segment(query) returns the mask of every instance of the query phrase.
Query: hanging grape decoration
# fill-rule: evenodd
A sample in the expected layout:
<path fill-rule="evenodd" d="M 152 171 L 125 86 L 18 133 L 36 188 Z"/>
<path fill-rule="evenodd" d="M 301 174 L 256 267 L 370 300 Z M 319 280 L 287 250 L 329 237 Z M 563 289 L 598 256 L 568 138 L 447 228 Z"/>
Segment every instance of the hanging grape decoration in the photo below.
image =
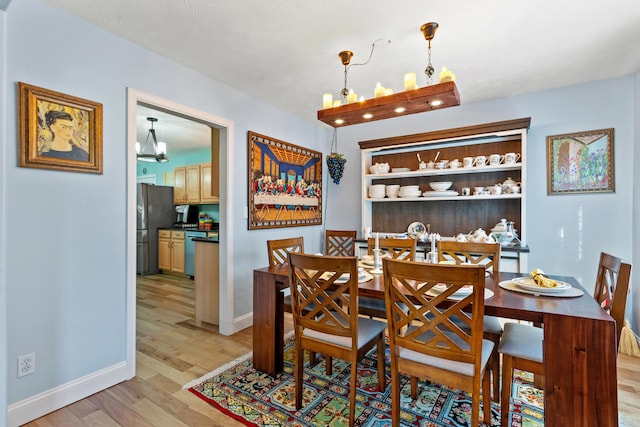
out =
<path fill-rule="evenodd" d="M 337 185 L 339 184 L 344 172 L 344 167 L 346 160 L 342 154 L 332 153 L 326 156 L 326 162 L 328 167 L 329 173 L 334 183 Z"/>

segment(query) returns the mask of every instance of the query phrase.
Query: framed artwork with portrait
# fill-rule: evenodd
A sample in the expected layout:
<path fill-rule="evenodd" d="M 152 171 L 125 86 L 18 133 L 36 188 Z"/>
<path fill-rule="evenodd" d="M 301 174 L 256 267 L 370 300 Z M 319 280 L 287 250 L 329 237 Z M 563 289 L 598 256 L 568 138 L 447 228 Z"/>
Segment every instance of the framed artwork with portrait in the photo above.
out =
<path fill-rule="evenodd" d="M 614 128 L 604 129 L 549 136 L 547 138 L 548 176 L 547 182 L 548 186 L 548 194 L 614 192 L 614 152 L 613 148 L 614 140 Z"/>
<path fill-rule="evenodd" d="M 18 81 L 18 122 L 19 166 L 24 167 L 101 174 L 103 170 L 102 135 L 102 104 L 84 99 L 27 84 Z"/>
<path fill-rule="evenodd" d="M 249 131 L 248 135 L 249 229 L 255 229 L 315 225 L 322 224 L 322 153 Z"/>

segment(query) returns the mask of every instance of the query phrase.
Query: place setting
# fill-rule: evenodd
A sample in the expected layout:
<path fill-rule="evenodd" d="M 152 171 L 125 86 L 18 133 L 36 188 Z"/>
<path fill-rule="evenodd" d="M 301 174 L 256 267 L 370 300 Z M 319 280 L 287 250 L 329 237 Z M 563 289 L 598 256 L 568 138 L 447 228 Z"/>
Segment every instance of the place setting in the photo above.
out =
<path fill-rule="evenodd" d="M 560 280 L 552 279 L 547 276 L 540 269 L 536 269 L 531 272 L 529 276 L 518 277 L 510 280 L 502 281 L 498 284 L 501 288 L 517 292 L 526 293 L 536 296 L 555 297 L 579 297 L 585 293 L 581 290 L 573 287 L 569 284 Z"/>

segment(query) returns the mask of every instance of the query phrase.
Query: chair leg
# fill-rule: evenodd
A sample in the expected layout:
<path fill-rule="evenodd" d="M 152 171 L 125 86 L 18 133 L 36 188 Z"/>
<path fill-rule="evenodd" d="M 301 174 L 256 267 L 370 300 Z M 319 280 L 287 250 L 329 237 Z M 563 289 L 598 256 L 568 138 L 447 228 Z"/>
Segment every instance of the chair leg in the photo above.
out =
<path fill-rule="evenodd" d="M 494 349 L 494 353 L 491 357 L 490 362 L 490 366 L 493 382 L 493 390 L 492 397 L 493 401 L 498 402 L 500 401 L 500 354 L 497 350 L 497 343 Z"/>
<path fill-rule="evenodd" d="M 383 393 L 386 388 L 385 363 L 384 356 L 385 346 L 384 342 L 384 338 L 379 340 L 377 345 L 378 373 L 379 391 Z"/>
<path fill-rule="evenodd" d="M 391 374 L 392 394 L 392 426 L 399 426 L 400 424 L 400 376 L 396 366 L 392 360 Z"/>
<path fill-rule="evenodd" d="M 511 393 L 512 389 L 513 373 L 513 360 L 511 356 L 503 355 L 502 366 L 502 385 L 501 408 L 501 416 L 500 425 L 503 427 L 508 427 L 509 423 L 509 414 Z"/>
<path fill-rule="evenodd" d="M 491 391 L 491 378 L 490 374 L 487 370 L 484 374 L 483 379 L 483 422 L 487 425 L 491 425 L 491 395 L 490 397 Z"/>
<path fill-rule="evenodd" d="M 480 384 L 477 385 L 474 385 L 474 389 L 472 393 L 472 405 L 471 422 L 470 426 L 479 426 L 480 398 Z"/>
<path fill-rule="evenodd" d="M 304 350 L 301 348 L 296 348 L 295 373 L 295 389 L 296 409 L 300 409 L 302 406 L 303 382 L 304 356 Z"/>
<path fill-rule="evenodd" d="M 357 376 L 357 359 L 358 358 L 354 357 L 351 362 L 351 371 L 350 394 L 350 405 L 349 422 L 349 426 L 353 426 L 354 424 L 356 405 Z"/>
<path fill-rule="evenodd" d="M 418 378 L 414 376 L 411 376 L 410 380 L 411 384 L 411 397 L 413 400 L 417 400 L 417 394 Z"/>
<path fill-rule="evenodd" d="M 326 355 L 325 358 L 325 372 L 327 376 L 331 376 L 332 374 L 332 357 Z"/>

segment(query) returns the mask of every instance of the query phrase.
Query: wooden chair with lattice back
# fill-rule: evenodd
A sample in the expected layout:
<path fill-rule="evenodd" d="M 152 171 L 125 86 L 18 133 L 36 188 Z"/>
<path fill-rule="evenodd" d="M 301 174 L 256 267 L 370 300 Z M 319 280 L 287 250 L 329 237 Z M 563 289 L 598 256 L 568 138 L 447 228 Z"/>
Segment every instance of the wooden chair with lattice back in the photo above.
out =
<path fill-rule="evenodd" d="M 483 338 L 485 271 L 483 267 L 430 264 L 414 262 L 402 262 L 390 259 L 383 259 L 385 297 L 390 348 L 392 395 L 392 425 L 400 426 L 400 373 L 411 377 L 411 398 L 417 400 L 418 377 L 471 393 L 472 403 L 471 426 L 479 426 L 480 392 L 482 387 L 484 422 L 491 424 L 490 381 L 488 362 L 494 352 L 494 343 Z M 463 329 L 456 327 L 459 321 L 465 322 L 470 328 Z"/>
<path fill-rule="evenodd" d="M 334 257 L 289 253 L 290 277 L 290 284 L 293 307 L 293 319 L 295 335 L 295 398 L 296 408 L 300 409 L 302 405 L 303 389 L 304 350 L 326 355 L 327 366 L 331 365 L 332 356 L 351 362 L 349 426 L 353 426 L 356 406 L 357 362 L 371 349 L 377 345 L 377 360 L 379 391 L 384 391 L 386 387 L 384 355 L 386 322 L 358 316 L 358 270 L 356 257 Z"/>
<path fill-rule="evenodd" d="M 439 262 L 453 262 L 458 265 L 463 264 L 471 264 L 484 266 L 486 271 L 492 274 L 499 271 L 500 265 L 501 245 L 497 243 L 469 242 L 462 242 L 445 240 L 438 243 L 438 258 Z M 503 327 L 499 319 L 493 316 L 485 316 L 483 324 L 484 333 L 484 337 L 494 342 L 495 347 L 498 348 L 503 331 Z M 500 358 L 498 353 L 496 352 L 490 364 L 493 377 L 493 391 L 492 396 L 494 401 L 499 401 L 500 397 Z"/>
<path fill-rule="evenodd" d="M 625 319 L 625 311 L 630 282 L 631 264 L 625 263 L 619 258 L 604 252 L 601 252 L 599 264 L 594 291 L 594 297 L 598 304 L 613 317 L 616 322 L 617 345 L 619 349 L 621 333 Z"/>
<path fill-rule="evenodd" d="M 304 240 L 302 236 L 299 237 L 271 240 L 267 240 L 267 245 L 269 265 L 271 267 L 288 263 L 288 252 L 300 253 L 304 253 Z"/>
<path fill-rule="evenodd" d="M 326 230 L 325 235 L 325 255 L 330 256 L 355 256 L 355 250 L 356 230 Z"/>
<path fill-rule="evenodd" d="M 412 239 L 392 238 L 378 238 L 378 246 L 381 251 L 381 256 L 386 256 L 395 259 L 413 261 L 415 260 L 416 240 Z M 371 317 L 386 318 L 386 310 L 384 300 L 367 297 L 361 297 L 359 303 L 359 310 L 360 314 Z M 375 238 L 368 238 L 368 254 L 373 256 L 375 247 Z"/>

